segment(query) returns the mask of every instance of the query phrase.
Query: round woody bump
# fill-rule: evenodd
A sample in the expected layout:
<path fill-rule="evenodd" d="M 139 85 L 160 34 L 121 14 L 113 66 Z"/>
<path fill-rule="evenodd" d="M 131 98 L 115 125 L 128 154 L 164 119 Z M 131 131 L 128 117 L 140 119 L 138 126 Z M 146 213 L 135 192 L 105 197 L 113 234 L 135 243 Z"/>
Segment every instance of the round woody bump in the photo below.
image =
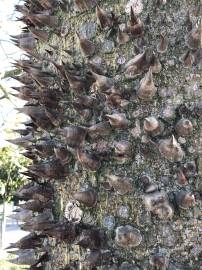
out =
<path fill-rule="evenodd" d="M 193 127 L 192 122 L 188 119 L 182 118 L 184 119 L 180 119 L 177 123 L 175 127 L 175 130 L 178 136 L 185 137 L 189 136 L 191 135 L 193 131 Z"/>
<path fill-rule="evenodd" d="M 124 225 L 126 226 L 121 226 L 117 227 L 115 233 L 116 233 L 115 237 L 115 241 L 118 246 L 125 248 L 127 248 L 139 246 L 142 241 L 142 236 L 139 230 L 130 225 Z"/>
<path fill-rule="evenodd" d="M 150 66 L 149 70 L 140 82 L 139 89 L 138 87 L 137 94 L 138 96 L 141 100 L 146 101 L 151 101 L 155 94 L 156 94 L 157 88 L 155 86 L 153 79 L 152 69 Z"/>
<path fill-rule="evenodd" d="M 170 139 L 164 139 L 160 141 L 159 146 L 159 150 L 162 155 L 167 159 L 172 162 L 174 162 L 181 161 L 183 158 L 185 154 L 180 145 L 177 141 L 173 135 L 172 136 Z"/>

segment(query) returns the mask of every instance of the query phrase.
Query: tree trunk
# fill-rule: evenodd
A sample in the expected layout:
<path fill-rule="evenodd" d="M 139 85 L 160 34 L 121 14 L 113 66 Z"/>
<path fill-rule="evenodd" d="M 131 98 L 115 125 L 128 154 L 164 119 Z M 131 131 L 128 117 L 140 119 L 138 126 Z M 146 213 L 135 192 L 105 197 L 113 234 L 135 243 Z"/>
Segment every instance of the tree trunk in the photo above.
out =
<path fill-rule="evenodd" d="M 59 27 L 42 28 L 49 31 L 49 38 L 47 42 L 38 41 L 37 56 L 34 61 L 43 64 L 43 70 L 53 72 L 43 80 L 29 72 L 34 82 L 34 91 L 57 90 L 58 108 L 54 103 L 57 99 L 45 103 L 40 99 L 34 103 L 50 111 L 42 120 L 26 112 L 38 127 L 34 134 L 37 138 L 44 136 L 55 141 L 56 147 L 55 154 L 46 157 L 47 163 L 56 158 L 61 162 L 59 167 L 55 167 L 56 177 L 49 175 L 49 179 L 31 170 L 38 175 L 41 182 L 50 181 L 54 189 L 54 219 L 62 222 L 68 219 L 72 222 L 72 212 L 67 209 L 65 218 L 65 206 L 73 202 L 78 220 L 82 216 L 79 224 L 84 224 L 104 230 L 106 237 L 102 237 L 99 251 L 95 248 L 86 249 L 75 244 L 80 235 L 70 244 L 50 238 L 46 245 L 50 256 L 45 269 L 57 270 L 68 265 L 75 269 L 168 269 L 172 270 L 201 269 L 201 197 L 202 187 L 200 179 L 202 168 L 201 156 L 202 146 L 200 137 L 201 111 L 200 99 L 201 95 L 201 68 L 202 64 L 201 37 L 201 2 L 190 0 L 173 1 L 160 0 L 152 1 L 142 0 L 130 1 L 133 5 L 133 13 L 125 0 L 99 1 L 99 7 L 91 7 L 95 1 L 76 1 L 77 7 L 70 4 L 67 10 L 56 7 L 53 14 L 59 18 Z M 57 149 L 59 143 L 72 153 L 71 162 L 66 162 Z M 64 130 L 71 125 L 87 127 L 87 135 L 83 129 Z M 104 126 L 96 131 L 91 126 L 102 122 Z M 30 9 L 36 13 L 43 8 L 29 5 Z M 47 127 L 39 122 L 47 119 L 52 123 Z M 78 191 L 88 191 L 86 200 Z M 44 157 L 40 157 L 34 164 L 44 162 Z M 87 9 L 81 4 L 85 3 L 91 3 Z M 37 30 L 37 22 L 31 20 Z M 94 191 L 97 195 L 97 203 L 94 197 Z M 71 132 L 75 132 L 73 137 L 69 136 Z M 63 182 L 63 172 L 66 176 Z"/>

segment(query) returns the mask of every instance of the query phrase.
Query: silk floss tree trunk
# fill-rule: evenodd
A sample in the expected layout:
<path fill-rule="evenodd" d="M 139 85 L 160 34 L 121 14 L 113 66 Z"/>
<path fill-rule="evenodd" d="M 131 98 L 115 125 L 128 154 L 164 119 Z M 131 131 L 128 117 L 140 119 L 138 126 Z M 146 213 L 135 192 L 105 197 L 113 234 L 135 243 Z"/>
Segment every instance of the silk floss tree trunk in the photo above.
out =
<path fill-rule="evenodd" d="M 30 117 L 30 121 L 24 123 L 25 129 L 18 131 L 22 136 L 13 142 L 26 148 L 22 154 L 31 159 L 32 163 L 24 173 L 27 177 L 28 183 L 17 192 L 18 197 L 27 201 L 19 206 L 18 218 L 24 221 L 22 228 L 32 233 L 9 247 L 19 247 L 18 257 L 14 262 L 31 264 L 30 269 L 137 269 L 168 269 L 172 270 L 201 269 L 201 201 L 202 187 L 200 178 L 202 169 L 200 129 L 202 109 L 200 101 L 201 94 L 202 38 L 201 1 L 185 0 L 178 1 L 164 0 L 97 1 L 93 0 L 58 1 L 52 0 L 36 1 L 26 0 L 23 5 L 17 5 L 16 10 L 22 13 L 21 20 L 26 24 L 21 35 L 11 37 L 15 44 L 25 51 L 26 57 L 22 60 L 17 60 L 14 65 L 22 69 L 22 73 L 14 78 L 23 84 L 19 87 L 15 87 L 15 96 L 27 101 L 24 107 L 18 109 L 20 113 L 24 113 Z"/>

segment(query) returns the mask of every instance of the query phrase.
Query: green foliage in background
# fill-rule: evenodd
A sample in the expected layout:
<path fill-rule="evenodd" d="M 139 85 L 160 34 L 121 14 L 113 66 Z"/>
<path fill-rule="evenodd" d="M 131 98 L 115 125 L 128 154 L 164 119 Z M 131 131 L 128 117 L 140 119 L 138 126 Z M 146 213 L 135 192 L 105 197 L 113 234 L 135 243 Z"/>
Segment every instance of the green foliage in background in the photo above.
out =
<path fill-rule="evenodd" d="M 2 147 L 4 148 L 0 148 L 0 202 L 1 204 L 4 200 L 8 202 L 12 200 L 13 194 L 19 187 L 23 184 L 24 180 L 20 172 L 21 169 L 28 164 L 28 163 L 27 159 L 19 155 L 18 150 L 17 152 L 16 148 L 10 147 Z"/>
<path fill-rule="evenodd" d="M 28 268 L 26 266 L 16 265 L 9 262 L 7 260 L 15 258 L 15 256 L 11 254 L 6 255 L 8 256 L 2 256 L 5 258 L 0 259 L 0 270 L 20 270 L 24 269 L 24 270 Z"/>
<path fill-rule="evenodd" d="M 18 270 L 27 269 L 23 266 L 21 266 L 15 265 L 10 263 L 5 260 L 0 260 L 0 269 L 3 270 Z"/>

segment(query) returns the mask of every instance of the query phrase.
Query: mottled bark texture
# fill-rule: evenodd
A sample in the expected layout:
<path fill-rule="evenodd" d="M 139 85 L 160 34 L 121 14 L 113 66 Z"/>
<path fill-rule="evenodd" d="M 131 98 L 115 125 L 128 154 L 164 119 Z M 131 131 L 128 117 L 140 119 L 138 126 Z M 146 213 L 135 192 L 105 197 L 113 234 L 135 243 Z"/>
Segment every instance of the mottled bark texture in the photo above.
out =
<path fill-rule="evenodd" d="M 54 217 L 56 221 L 68 221 L 64 216 L 67 203 L 66 216 L 71 222 L 76 220 L 78 227 L 88 224 L 93 232 L 91 236 L 86 232 L 79 233 L 71 244 L 50 237 L 44 242 L 50 258 L 44 265 L 46 270 L 57 270 L 69 265 L 70 269 L 145 269 L 194 270 L 201 269 L 202 261 L 202 230 L 201 201 L 202 191 L 201 176 L 202 172 L 201 111 L 201 71 L 202 63 L 200 19 L 202 14 L 201 2 L 197 0 L 150 0 L 134 1 L 133 12 L 125 13 L 127 1 L 121 0 L 106 1 L 102 0 L 96 9 L 93 1 L 76 1 L 77 9 L 72 2 L 63 6 L 63 10 L 56 5 L 53 14 L 58 17 L 57 26 L 43 28 L 49 32 L 49 39 L 45 42 L 39 41 L 37 51 L 41 57 L 33 58 L 35 62 L 43 63 L 43 70 L 51 72 L 43 82 L 38 81 L 40 92 L 50 89 L 58 89 L 58 101 L 53 97 L 51 106 L 46 106 L 46 118 L 52 121 L 52 126 L 43 125 L 33 134 L 38 138 L 45 136 L 53 140 L 57 145 L 57 150 L 46 157 L 39 157 L 36 163 L 48 162 L 57 157 L 57 162 L 52 163 L 45 175 L 31 166 L 31 172 L 39 177 L 40 182 L 48 181 L 54 188 Z M 73 125 L 87 127 L 87 135 L 82 129 L 70 136 L 70 130 L 64 128 Z M 194 29 L 198 29 L 198 39 L 196 43 L 191 39 Z M 97 132 L 91 126 L 104 121 L 103 125 Z M 90 245 L 79 242 L 88 235 Z M 96 234 L 96 228 L 103 229 L 106 235 Z M 83 8 L 80 3 L 89 3 L 90 8 Z M 93 242 L 94 234 L 96 239 L 100 238 L 101 244 Z M 72 159 L 68 158 L 65 151 L 72 153 Z M 54 101 L 60 104 L 59 110 L 54 105 Z M 183 125 L 181 119 L 188 119 Z M 58 144 L 63 146 L 60 152 Z M 37 102 L 41 108 L 40 98 Z M 140 3 L 138 8 L 134 2 Z M 86 100 L 80 96 L 87 96 Z"/>

